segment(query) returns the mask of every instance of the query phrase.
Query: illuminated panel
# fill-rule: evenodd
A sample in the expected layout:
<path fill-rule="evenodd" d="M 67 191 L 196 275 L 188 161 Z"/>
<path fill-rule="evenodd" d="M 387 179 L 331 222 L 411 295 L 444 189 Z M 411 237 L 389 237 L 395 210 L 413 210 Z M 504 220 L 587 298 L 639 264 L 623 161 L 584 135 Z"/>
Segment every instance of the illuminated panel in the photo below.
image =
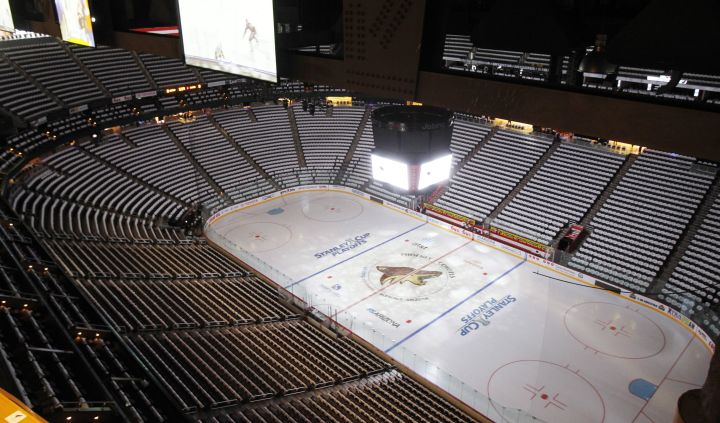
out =
<path fill-rule="evenodd" d="M 55 3 L 60 24 L 60 27 L 63 40 L 81 45 L 94 47 L 95 43 L 93 34 L 91 18 L 87 0 L 55 0 Z"/>
<path fill-rule="evenodd" d="M 421 165 L 418 185 L 418 189 L 421 190 L 430 186 L 449 179 L 452 163 L 452 153 Z"/>
<path fill-rule="evenodd" d="M 378 181 L 387 183 L 391 185 L 405 190 L 409 190 L 409 172 L 408 165 L 404 163 L 373 154 L 372 153 L 371 158 L 373 174 L 373 178 Z"/>
<path fill-rule="evenodd" d="M 9 0 L 0 0 L 0 31 L 14 32 L 15 29 L 13 19 L 9 2 Z"/>
<path fill-rule="evenodd" d="M 179 0 L 180 28 L 186 64 L 277 83 L 277 74 L 275 44 L 275 30 L 273 10 L 273 2 L 268 0 Z"/>

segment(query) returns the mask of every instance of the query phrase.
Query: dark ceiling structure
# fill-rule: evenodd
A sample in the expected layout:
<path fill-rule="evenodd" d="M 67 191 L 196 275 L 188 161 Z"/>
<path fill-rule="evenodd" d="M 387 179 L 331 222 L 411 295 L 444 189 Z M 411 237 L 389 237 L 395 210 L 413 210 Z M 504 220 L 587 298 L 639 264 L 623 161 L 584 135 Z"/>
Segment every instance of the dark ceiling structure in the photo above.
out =
<path fill-rule="evenodd" d="M 577 54 L 583 55 L 599 34 L 607 35 L 607 60 L 618 64 L 659 69 L 669 72 L 696 72 L 720 75 L 720 2 L 709 0 L 687 0 L 680 2 L 665 0 L 275 0 L 276 22 L 303 30 L 278 33 L 278 67 L 281 76 L 310 83 L 327 84 L 379 97 L 416 101 L 464 112 L 501 117 L 567 131 L 637 144 L 720 161 L 720 116 L 717 109 L 700 104 L 687 104 L 620 98 L 571 86 L 561 86 L 464 74 L 455 74 L 442 68 L 443 37 L 448 33 L 469 35 L 476 47 L 543 53 L 557 56 Z M 90 0 L 101 43 L 174 57 L 180 57 L 178 39 L 127 32 L 133 26 L 166 26 L 177 22 L 174 0 Z M 12 0 L 14 10 L 21 10 L 25 28 L 56 35 L 59 31 L 50 0 Z M 294 48 L 319 44 L 332 46 L 332 55 L 309 55 Z"/>

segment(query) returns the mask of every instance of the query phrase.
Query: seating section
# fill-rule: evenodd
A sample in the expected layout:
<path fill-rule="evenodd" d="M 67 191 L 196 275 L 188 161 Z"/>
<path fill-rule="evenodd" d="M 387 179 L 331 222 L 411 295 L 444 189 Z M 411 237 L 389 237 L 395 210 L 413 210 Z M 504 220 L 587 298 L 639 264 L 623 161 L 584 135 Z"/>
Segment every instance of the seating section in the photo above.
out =
<path fill-rule="evenodd" d="M 373 135 L 372 120 L 368 119 L 364 126 L 357 146 L 344 174 L 342 182 L 346 185 L 356 188 L 361 189 L 367 185 L 372 181 L 372 174 L 371 153 L 374 148 L 374 140 Z"/>
<path fill-rule="evenodd" d="M 551 140 L 547 137 L 526 135 L 514 132 L 499 130 L 477 152 L 451 179 L 448 190 L 435 202 L 441 206 L 473 218 L 480 222 L 484 221 L 523 178 L 550 146 Z"/>
<path fill-rule="evenodd" d="M 68 105 L 75 105 L 86 104 L 94 100 L 105 98 L 104 94 L 91 78 L 90 79 L 62 47 L 59 41 L 53 38 L 38 38 L 33 40 L 37 43 L 31 48 L 24 44 L 8 44 L 0 43 L 0 51 L 16 63 L 26 72 L 51 92 Z"/>
<path fill-rule="evenodd" d="M 623 286 L 642 292 L 646 292 L 657 276 L 705 195 L 715 175 L 693 169 L 695 158 L 649 150 L 645 150 L 631 167 L 591 222 L 593 231 L 570 262 L 570 266 Z"/>
<path fill-rule="evenodd" d="M 717 309 L 720 297 L 720 196 L 715 201 L 699 226 L 679 263 L 662 290 L 660 298 L 692 318 L 703 323 L 710 328 L 716 337 L 720 333 L 720 323 L 717 312 L 707 314 L 703 313 L 710 308 Z"/>
<path fill-rule="evenodd" d="M 561 229 L 569 223 L 578 223 L 596 201 L 624 161 L 625 157 L 600 148 L 580 143 L 563 143 L 547 160 L 527 184 L 501 212 L 497 218 L 493 221 L 493 225 L 537 241 L 550 245 Z"/>
<path fill-rule="evenodd" d="M 142 92 L 153 91 L 152 87 L 130 51 L 100 46 L 93 48 L 74 45 L 69 46 L 73 52 L 110 92 L 115 97 Z"/>
<path fill-rule="evenodd" d="M 205 179 L 200 175 L 190 162 L 180 151 L 161 125 L 150 125 L 126 130 L 122 134 L 127 137 L 128 143 L 116 136 L 111 136 L 104 142 L 87 148 L 88 150 L 120 169 L 148 184 L 185 202 L 199 201 L 203 203 L 217 196 Z"/>
<path fill-rule="evenodd" d="M 474 47 L 470 35 L 458 34 L 446 34 L 442 58 L 445 62 L 445 67 L 450 70 L 485 74 L 497 76 L 544 81 L 548 80 L 551 55 L 537 53 L 487 49 Z M 616 76 L 611 83 L 588 73 L 582 81 L 583 87 L 601 90 L 605 92 L 626 93 L 642 96 L 649 96 L 686 101 L 696 101 L 701 98 L 708 103 L 720 103 L 717 98 L 720 93 L 720 76 L 685 72 L 681 76 L 680 82 L 673 89 L 660 94 L 656 89 L 670 81 L 670 73 L 659 69 L 651 69 L 620 65 Z M 560 84 L 567 84 L 569 56 L 562 56 Z M 592 47 L 587 47 L 587 52 L 592 51 Z"/>
<path fill-rule="evenodd" d="M 172 389 L 181 409 L 228 406 L 247 401 L 254 401 L 316 389 L 354 380 L 387 370 L 390 366 L 370 354 L 348 339 L 328 337 L 307 322 L 295 320 L 217 329 L 160 333 L 149 332 L 127 338 L 162 379 L 167 389 Z"/>
<path fill-rule="evenodd" d="M 105 393 L 110 391 L 122 399 L 121 406 L 127 419 L 134 422 L 166 420 L 130 366 L 120 361 L 121 357 L 93 332 L 84 337 L 82 333 L 72 340 L 65 330 L 71 326 L 89 327 L 99 319 L 91 306 L 83 301 L 73 285 L 54 269 L 40 247 L 34 242 L 19 220 L 7 214 L 4 202 L 0 202 L 0 292 L 4 296 L 0 306 L 0 367 L 3 371 L 3 388 L 14 393 L 25 403 L 50 421 L 71 421 L 74 410 L 93 410 L 92 416 L 106 415 L 103 410 L 107 402 L 113 400 Z M 111 382 L 103 389 L 92 375 L 92 371 Z M 40 302 L 36 292 L 45 296 L 45 302 Z M 112 378 L 125 379 L 121 386 Z M 57 319 L 45 307 L 51 307 Z M 85 360 L 80 359 L 80 354 L 85 355 Z"/>
<path fill-rule="evenodd" d="M 526 53 L 515 51 L 487 49 L 474 47 L 470 35 L 446 34 L 442 59 L 446 61 L 446 67 L 455 70 L 466 70 L 496 75 L 543 81 L 547 78 L 550 62 L 550 55 L 537 53 Z"/>
<path fill-rule="evenodd" d="M 145 53 L 140 53 L 139 57 L 153 79 L 160 88 L 168 87 L 186 84 L 191 84 L 199 82 L 198 77 L 191 69 L 185 66 L 180 60 L 153 55 Z"/>
<path fill-rule="evenodd" d="M 0 79 L 4 82 L 4 87 L 0 94 L 0 105 L 23 119 L 30 121 L 43 117 L 50 113 L 61 109 L 60 105 L 55 102 L 30 81 L 21 74 L 0 54 Z"/>
<path fill-rule="evenodd" d="M 300 317 L 279 301 L 277 291 L 271 290 L 267 284 L 252 276 L 227 278 L 183 279 L 169 281 L 162 279 L 82 279 L 78 280 L 107 311 L 116 326 L 127 331 L 162 330 L 219 326 L 228 326 L 286 320 Z"/>
<path fill-rule="evenodd" d="M 218 252 L 201 241 L 189 244 L 127 243 L 92 242 L 63 239 L 46 239 L 45 243 L 48 248 L 63 264 L 68 274 L 81 278 L 192 278 L 230 276 L 244 276 L 245 272 Z"/>
<path fill-rule="evenodd" d="M 14 212 L 0 201 L 0 293 L 5 301 L 0 306 L 0 368 L 25 402 L 52 415 L 69 407 L 88 408 L 95 402 L 116 401 L 129 421 L 171 421 L 177 416 L 202 422 L 431 421 L 466 421 L 470 418 L 347 338 L 321 329 L 283 298 L 275 287 L 245 270 L 200 239 L 171 226 L 194 202 L 209 206 L 253 198 L 279 187 L 336 181 L 405 206 L 412 200 L 371 179 L 370 153 L 374 146 L 370 121 L 358 129 L 367 107 L 336 107 L 311 114 L 293 105 L 294 123 L 281 105 L 227 108 L 196 116 L 194 123 L 138 124 L 91 141 L 70 141 L 74 136 L 135 120 L 139 114 L 177 110 L 181 98 L 161 96 L 134 103 L 111 104 L 102 89 L 114 96 L 182 84 L 225 80 L 219 73 L 185 67 L 179 61 L 145 54 L 138 56 L 111 48 L 68 47 L 51 38 L 12 40 L 0 45 L 0 76 L 6 77 L 8 88 L 0 97 L 0 106 L 29 121 L 62 109 L 102 99 L 105 103 L 86 112 L 54 116 L 40 129 L 29 129 L 8 140 L 10 147 L 0 150 L 0 175 L 13 177 L 5 195 Z M 591 210 L 598 210 L 590 222 L 592 233 L 570 260 L 570 266 L 642 293 L 654 286 L 692 219 L 696 217 L 716 176 L 693 158 L 645 150 L 635 161 L 601 206 L 596 202 L 626 158 L 579 142 L 555 144 L 548 137 L 496 129 L 470 120 L 457 119 L 452 140 L 454 175 L 436 204 L 480 221 L 498 215 L 493 224 L 549 245 L 566 223 L 581 220 Z M 662 298 L 717 334 L 720 328 L 717 316 L 720 226 L 720 200 L 716 200 L 691 238 L 683 257 L 662 289 Z M 445 60 L 452 66 L 464 66 L 468 56 L 494 74 L 535 79 L 547 66 L 547 56 L 474 48 L 468 37 L 446 37 Z M 261 95 L 305 92 L 302 83 L 283 81 L 268 91 L 250 83 L 191 93 L 182 98 L 183 105 L 219 107 L 229 100 L 254 101 Z M 109 326 L 120 335 L 111 340 L 66 332 L 68 328 L 96 328 L 104 334 Z M 687 74 L 688 84 L 718 84 L 706 75 Z M 215 184 L 232 198 L 219 198 Z M 357 146 L 351 143 L 360 128 Z M 22 164 L 22 173 L 9 172 Z M 294 127 L 301 146 L 295 145 Z"/>
<path fill-rule="evenodd" d="M 80 233 L 89 236 L 112 237 L 107 230 L 89 228 L 98 228 L 104 224 L 91 222 L 83 223 L 77 218 L 85 212 L 89 218 L 93 213 L 111 212 L 150 220 L 162 217 L 173 217 L 182 212 L 183 208 L 181 202 L 163 195 L 138 182 L 126 173 L 109 165 L 92 154 L 85 148 L 94 146 L 85 144 L 68 148 L 45 158 L 44 163 L 37 166 L 34 172 L 24 177 L 27 189 L 16 191 L 11 200 L 14 208 L 22 213 L 34 230 L 68 236 L 65 226 L 76 229 L 83 227 Z"/>
<path fill-rule="evenodd" d="M 214 117 L 220 125 L 237 144 L 242 147 L 264 171 L 277 179 L 282 178 L 281 174 L 299 168 L 298 158 L 293 139 L 287 112 L 282 106 L 269 105 L 252 108 L 256 121 L 252 123 L 246 110 L 239 108 L 234 108 L 214 113 Z"/>
<path fill-rule="evenodd" d="M 491 129 L 489 126 L 466 120 L 456 119 L 453 125 L 452 137 L 451 139 L 450 148 L 453 154 L 453 168 L 457 171 L 458 164 L 470 154 L 475 147 L 487 136 Z"/>
<path fill-rule="evenodd" d="M 307 164 L 311 168 L 337 171 L 345 158 L 364 113 L 366 109 L 358 107 L 333 107 L 331 117 L 321 111 L 316 111 L 315 115 L 310 115 L 309 112 L 303 111 L 300 105 L 293 106 L 304 156 Z M 324 183 L 332 182 L 328 176 L 327 180 L 317 182 Z"/>
<path fill-rule="evenodd" d="M 427 392 L 417 383 L 397 372 L 393 371 L 374 376 L 330 393 L 314 392 L 307 396 L 296 399 L 289 397 L 269 406 L 257 407 L 220 415 L 200 420 L 204 423 L 276 423 L 280 421 L 290 423 L 303 423 L 336 421 L 379 422 L 466 422 L 474 421 L 453 408 L 440 398 Z M 403 402 L 394 402 L 393 398 L 403 398 Z"/>
<path fill-rule="evenodd" d="M 82 240 L 141 241 L 158 240 L 168 242 L 174 242 L 183 238 L 177 230 L 158 227 L 155 220 L 147 218 L 129 216 L 125 214 L 116 213 L 107 209 L 65 200 L 38 192 L 26 190 L 17 193 L 13 202 L 16 211 L 22 214 L 25 220 L 38 235 L 46 237 L 71 238 Z"/>
<path fill-rule="evenodd" d="M 169 123 L 168 127 L 182 143 L 188 152 L 220 187 L 232 198 L 238 201 L 247 198 L 257 197 L 273 190 L 272 185 L 249 163 L 242 157 L 236 149 L 211 122 L 206 116 L 199 116 L 194 122 L 183 124 L 176 122 Z"/>

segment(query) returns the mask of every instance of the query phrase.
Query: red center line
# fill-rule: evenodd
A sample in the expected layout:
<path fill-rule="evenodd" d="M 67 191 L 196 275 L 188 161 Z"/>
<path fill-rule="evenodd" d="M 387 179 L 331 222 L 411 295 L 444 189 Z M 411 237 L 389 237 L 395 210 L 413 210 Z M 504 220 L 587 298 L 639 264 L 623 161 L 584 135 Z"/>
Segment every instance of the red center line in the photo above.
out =
<path fill-rule="evenodd" d="M 427 263 L 421 267 L 410 272 L 394 282 L 392 282 L 362 298 L 343 309 L 335 313 L 336 316 L 348 310 L 356 305 L 377 294 L 388 288 L 393 285 L 402 281 L 430 265 L 447 256 L 457 251 L 472 242 L 471 240 L 433 260 Z"/>

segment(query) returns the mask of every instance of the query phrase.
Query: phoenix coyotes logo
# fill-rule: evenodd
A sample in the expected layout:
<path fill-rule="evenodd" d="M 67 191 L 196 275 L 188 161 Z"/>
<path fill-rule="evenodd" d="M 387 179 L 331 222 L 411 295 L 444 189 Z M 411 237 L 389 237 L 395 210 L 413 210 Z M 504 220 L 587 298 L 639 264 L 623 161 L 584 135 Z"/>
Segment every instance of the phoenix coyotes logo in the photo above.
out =
<path fill-rule="evenodd" d="M 380 280 L 381 285 L 389 284 L 393 284 L 397 282 L 401 284 L 406 281 L 411 283 L 416 286 L 422 286 L 426 285 L 428 279 L 436 278 L 443 274 L 439 271 L 432 271 L 420 270 L 409 267 L 375 266 L 377 270 L 382 273 Z"/>

